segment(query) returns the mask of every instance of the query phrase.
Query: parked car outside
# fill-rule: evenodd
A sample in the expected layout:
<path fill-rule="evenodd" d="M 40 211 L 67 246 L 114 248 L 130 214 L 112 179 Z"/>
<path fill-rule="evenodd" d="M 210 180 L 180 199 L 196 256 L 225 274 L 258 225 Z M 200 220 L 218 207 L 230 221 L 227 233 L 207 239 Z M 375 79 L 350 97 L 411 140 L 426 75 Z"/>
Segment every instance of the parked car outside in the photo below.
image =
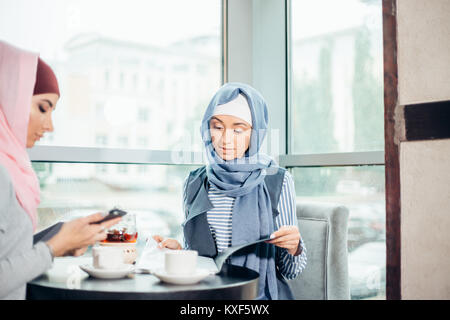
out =
<path fill-rule="evenodd" d="M 386 280 L 386 246 L 385 241 L 376 241 L 363 244 L 353 251 L 349 253 L 349 275 L 351 298 L 354 299 L 361 299 L 385 294 Z"/>

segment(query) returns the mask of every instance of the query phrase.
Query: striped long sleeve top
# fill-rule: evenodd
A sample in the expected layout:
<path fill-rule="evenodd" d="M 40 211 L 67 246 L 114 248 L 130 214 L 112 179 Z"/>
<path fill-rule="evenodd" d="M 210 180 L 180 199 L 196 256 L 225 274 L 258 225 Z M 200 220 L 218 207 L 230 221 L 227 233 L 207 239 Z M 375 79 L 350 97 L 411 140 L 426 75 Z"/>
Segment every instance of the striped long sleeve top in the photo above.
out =
<path fill-rule="evenodd" d="M 232 215 L 235 199 L 236 198 L 227 196 L 211 184 L 209 186 L 208 196 L 214 207 L 207 212 L 207 219 L 211 233 L 216 243 L 218 252 L 221 252 L 231 246 L 232 242 Z M 274 228 L 276 232 L 281 226 L 297 225 L 295 191 L 292 176 L 286 171 L 278 205 L 278 210 L 280 214 L 276 217 Z M 302 272 L 306 265 L 306 248 L 302 238 L 300 241 L 301 250 L 301 254 L 297 256 L 290 255 L 285 248 L 276 247 L 276 265 L 280 273 L 287 279 L 293 279 Z M 186 194 L 186 180 L 184 186 L 184 194 Z"/>

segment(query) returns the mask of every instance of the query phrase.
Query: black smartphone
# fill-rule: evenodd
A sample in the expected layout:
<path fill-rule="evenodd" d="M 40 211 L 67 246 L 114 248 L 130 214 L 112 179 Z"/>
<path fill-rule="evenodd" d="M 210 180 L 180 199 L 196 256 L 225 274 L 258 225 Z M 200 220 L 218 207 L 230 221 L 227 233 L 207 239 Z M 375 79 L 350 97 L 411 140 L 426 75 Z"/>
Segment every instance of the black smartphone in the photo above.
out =
<path fill-rule="evenodd" d="M 116 208 L 114 208 L 109 211 L 109 212 L 102 220 L 92 223 L 95 224 L 99 224 L 112 219 L 119 217 L 121 217 L 127 214 L 127 212 L 123 210 Z"/>

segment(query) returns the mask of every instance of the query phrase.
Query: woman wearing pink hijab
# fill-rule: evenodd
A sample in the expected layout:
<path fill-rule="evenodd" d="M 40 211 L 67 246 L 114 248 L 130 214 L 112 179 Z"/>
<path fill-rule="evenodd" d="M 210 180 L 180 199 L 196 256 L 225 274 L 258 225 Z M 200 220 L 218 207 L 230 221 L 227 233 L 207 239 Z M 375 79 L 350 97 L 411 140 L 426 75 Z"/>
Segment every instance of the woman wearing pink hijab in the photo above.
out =
<path fill-rule="evenodd" d="M 52 114 L 56 107 L 60 95 L 57 80 L 51 68 L 36 55 L 19 49 L 0 41 L 0 299 L 25 299 L 26 283 L 51 268 L 53 257 L 68 255 L 78 256 L 84 253 L 89 245 L 106 238 L 106 229 L 118 222 L 120 218 L 97 224 L 92 223 L 102 219 L 103 215 L 99 213 L 64 223 L 58 233 L 46 242 L 33 243 L 33 236 L 37 222 L 37 210 L 40 200 L 40 192 L 38 179 L 32 168 L 26 149 L 31 147 L 47 132 L 53 131 Z"/>

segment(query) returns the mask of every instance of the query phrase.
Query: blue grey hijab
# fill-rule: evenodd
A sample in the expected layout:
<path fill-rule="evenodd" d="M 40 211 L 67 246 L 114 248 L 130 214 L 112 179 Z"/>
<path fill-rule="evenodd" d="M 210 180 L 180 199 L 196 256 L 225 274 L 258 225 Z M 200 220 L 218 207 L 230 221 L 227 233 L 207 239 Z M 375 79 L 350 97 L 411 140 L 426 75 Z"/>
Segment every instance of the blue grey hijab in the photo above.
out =
<path fill-rule="evenodd" d="M 253 88 L 248 85 L 240 83 L 227 83 L 221 87 L 212 99 L 205 113 L 202 121 L 201 130 L 208 160 L 206 171 L 209 182 L 226 195 L 236 198 L 232 218 L 232 246 L 237 245 L 268 237 L 274 230 L 272 207 L 268 191 L 264 179 L 267 173 L 279 166 L 267 155 L 259 152 L 266 134 L 268 123 L 268 113 L 266 103 L 261 95 Z M 209 124 L 216 106 L 235 100 L 239 94 L 244 94 L 250 107 L 253 125 L 249 148 L 242 158 L 226 161 L 217 155 L 212 144 Z M 275 259 L 275 248 L 272 244 L 262 243 L 243 254 L 231 257 L 231 264 L 243 266 L 260 273 L 258 299 L 278 299 Z"/>

